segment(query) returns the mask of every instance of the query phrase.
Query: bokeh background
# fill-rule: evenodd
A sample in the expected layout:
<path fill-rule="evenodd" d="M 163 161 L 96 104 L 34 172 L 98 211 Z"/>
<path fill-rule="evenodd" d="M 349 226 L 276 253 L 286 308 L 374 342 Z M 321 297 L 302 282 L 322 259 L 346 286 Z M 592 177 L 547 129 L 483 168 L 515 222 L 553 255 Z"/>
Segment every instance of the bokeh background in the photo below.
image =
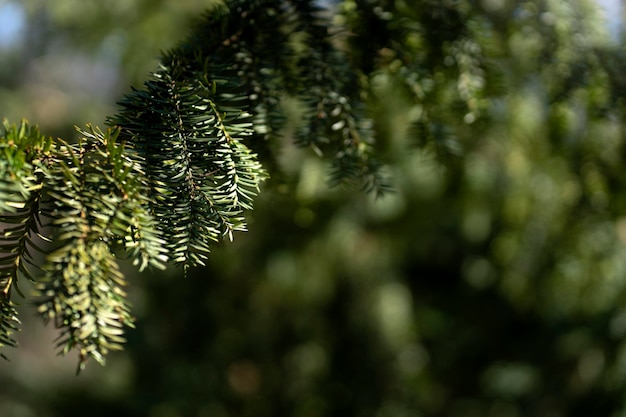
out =
<path fill-rule="evenodd" d="M 110 354 L 106 368 L 92 363 L 76 378 L 76 356 L 56 357 L 54 329 L 39 323 L 27 299 L 22 301 L 20 348 L 5 352 L 11 361 L 0 363 L 0 417 L 140 416 L 159 417 L 328 417 L 419 417 L 626 416 L 626 106 L 626 68 L 619 2 L 584 0 L 347 0 L 330 5 L 348 36 L 337 37 L 363 71 L 364 97 L 378 137 L 377 148 L 396 190 L 380 198 L 347 187 L 328 187 L 328 166 L 310 152 L 283 143 L 276 155 L 280 173 L 267 183 L 249 220 L 249 231 L 215 247 L 209 264 L 187 275 L 174 268 L 137 274 L 130 265 L 125 265 L 137 328 L 129 331 L 126 350 Z M 0 116 L 17 123 L 24 116 L 50 136 L 75 137 L 74 125 L 102 124 L 131 85 L 139 86 L 157 66 L 159 53 L 178 44 L 211 0 L 0 0 Z"/>

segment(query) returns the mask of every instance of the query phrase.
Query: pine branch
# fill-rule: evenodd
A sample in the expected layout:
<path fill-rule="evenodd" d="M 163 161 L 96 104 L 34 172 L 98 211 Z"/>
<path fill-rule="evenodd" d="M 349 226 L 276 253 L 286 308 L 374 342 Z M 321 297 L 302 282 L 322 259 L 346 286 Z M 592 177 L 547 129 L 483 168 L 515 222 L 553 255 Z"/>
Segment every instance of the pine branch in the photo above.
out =
<path fill-rule="evenodd" d="M 133 327 L 133 321 L 123 288 L 126 284 L 114 256 L 104 242 L 81 238 L 68 240 L 66 244 L 51 254 L 49 258 L 50 265 L 46 268 L 47 272 L 37 289 L 39 294 L 38 310 L 45 321 L 53 320 L 56 327 L 62 329 L 57 345 L 65 355 L 70 349 L 79 349 L 80 355 L 79 369 L 83 368 L 87 358 L 91 357 L 103 364 L 106 353 L 110 350 L 121 350 L 123 341 L 123 326 Z M 76 223 L 77 226 L 85 227 L 84 223 Z"/>
<path fill-rule="evenodd" d="M 29 267 L 35 265 L 34 253 L 42 251 L 33 239 L 43 236 L 39 233 L 39 207 L 42 186 L 40 173 L 34 164 L 44 156 L 51 142 L 42 136 L 36 128 L 31 127 L 23 120 L 19 126 L 11 125 L 5 120 L 0 138 L 0 218 L 0 223 L 4 224 L 0 239 L 0 348 L 4 346 L 16 346 L 16 342 L 11 336 L 18 328 L 19 320 L 11 298 L 13 289 L 22 296 L 18 283 L 21 276 L 34 282 L 34 278 Z M 0 356 L 5 357 L 1 351 Z"/>
<path fill-rule="evenodd" d="M 486 116 L 486 97 L 488 87 L 493 89 L 498 70 L 490 66 L 478 40 L 482 37 L 490 38 L 492 34 L 484 17 L 476 14 L 476 8 L 464 7 L 462 2 L 442 2 L 434 0 L 424 1 L 422 7 L 411 8 L 399 3 L 388 1 L 371 2 L 366 0 L 355 0 L 350 7 L 345 7 L 342 14 L 353 35 L 348 40 L 357 52 L 354 58 L 356 67 L 366 76 L 376 74 L 396 87 L 399 94 L 406 98 L 407 105 L 415 108 L 406 135 L 409 142 L 421 148 L 429 148 L 444 161 L 448 162 L 461 153 L 465 144 L 460 142 L 457 133 L 470 127 L 475 130 L 477 126 Z M 377 97 L 375 92 L 369 99 L 383 109 L 386 105 L 386 97 Z M 367 44 L 368 48 L 356 47 Z"/>
<path fill-rule="evenodd" d="M 36 186 L 25 201 L 18 203 L 21 207 L 13 212 L 0 216 L 0 221 L 6 225 L 0 238 L 2 253 L 0 260 L 0 284 L 2 288 L 2 293 L 9 298 L 14 288 L 23 297 L 18 285 L 18 278 L 20 274 L 34 283 L 34 278 L 28 265 L 36 267 L 36 262 L 34 258 L 34 252 L 45 253 L 34 241 L 35 237 L 43 238 L 39 231 L 39 218 L 40 186 Z"/>
<path fill-rule="evenodd" d="M 301 81 L 299 94 L 308 108 L 303 126 L 298 135 L 298 145 L 311 147 L 320 157 L 328 154 L 332 157 L 331 184 L 335 185 L 344 182 L 360 183 L 366 191 L 372 191 L 379 195 L 390 189 L 388 181 L 381 172 L 380 165 L 373 156 L 373 135 L 371 121 L 365 116 L 359 94 L 361 90 L 347 55 L 338 49 L 333 42 L 332 23 L 324 14 L 325 10 L 312 1 L 306 0 L 295 0 L 291 1 L 296 11 L 298 28 L 304 35 L 304 50 L 297 64 Z"/>
<path fill-rule="evenodd" d="M 121 100 L 119 113 L 107 121 L 111 128 L 104 132 L 88 125 L 76 144 L 44 137 L 24 121 L 19 127 L 6 125 L 0 140 L 0 222 L 6 224 L 0 237 L 0 347 L 16 345 L 11 337 L 18 323 L 10 293 L 21 275 L 35 282 L 38 313 L 62 331 L 57 344 L 61 353 L 79 350 L 79 371 L 90 357 L 103 364 L 108 351 L 122 348 L 125 326 L 134 326 L 124 288 L 127 284 L 116 259 L 121 253 L 142 270 L 147 267 L 164 268 L 168 261 L 186 268 L 204 264 L 214 243 L 246 229 L 245 213 L 253 209 L 253 201 L 268 174 L 253 149 L 263 149 L 264 158 L 272 159 L 266 143 L 278 139 L 285 118 L 280 105 L 284 96 L 296 96 L 306 104 L 304 128 L 299 133 L 299 142 L 331 157 L 333 182 L 356 181 L 379 193 L 387 187 L 372 153 L 373 134 L 358 100 L 358 90 L 347 57 L 337 49 L 330 33 L 330 20 L 309 0 L 237 0 L 211 10 L 180 46 L 163 54 L 160 67 L 140 89 L 134 89 Z M 30 272 L 30 267 L 42 268 L 41 278 Z M 40 252 L 46 257 L 41 263 L 36 254 Z"/>
<path fill-rule="evenodd" d="M 115 208 L 109 224 L 111 246 L 116 247 L 118 243 L 141 272 L 149 266 L 158 269 L 165 269 L 168 258 L 164 247 L 165 242 L 158 231 L 154 226 L 154 220 L 149 211 L 150 204 L 153 200 L 148 193 L 148 188 L 142 168 L 142 160 L 129 143 L 120 143 L 118 139 L 119 130 L 110 130 L 105 133 L 98 129 L 89 126 L 87 131 L 79 130 L 87 142 L 96 145 L 94 149 L 97 155 L 92 155 L 87 164 L 95 169 L 96 178 L 100 177 L 103 181 L 96 181 L 101 198 L 108 198 L 106 205 L 110 208 Z"/>
<path fill-rule="evenodd" d="M 121 245 L 141 268 L 150 265 L 163 268 L 166 258 L 159 234 L 153 228 L 153 218 L 147 214 L 149 200 L 142 196 L 144 190 L 139 179 L 141 172 L 131 150 L 125 152 L 125 146 L 116 142 L 118 132 L 110 130 L 106 133 L 90 128 L 75 146 L 59 141 L 50 164 L 43 168 L 46 177 L 45 188 L 47 198 L 42 213 L 48 218 L 52 233 L 51 239 L 58 247 L 47 256 L 44 273 L 36 289 L 38 312 L 46 321 L 53 320 L 56 327 L 63 329 L 58 344 L 64 354 L 71 349 L 79 349 L 82 367 L 89 356 L 103 364 L 105 354 L 110 350 L 120 349 L 123 341 L 123 326 L 134 326 L 123 288 L 126 284 L 112 250 Z"/>
<path fill-rule="evenodd" d="M 145 85 L 147 91 L 136 90 L 121 103 L 123 110 L 114 121 L 122 127 L 122 133 L 135 147 L 144 160 L 144 167 L 151 193 L 156 198 L 150 208 L 156 219 L 172 260 L 187 267 L 202 264 L 209 252 L 211 243 L 225 235 L 232 237 L 234 231 L 245 230 L 244 210 L 252 208 L 252 200 L 266 174 L 251 152 L 241 141 L 252 133 L 251 115 L 239 107 L 239 103 L 247 99 L 233 87 L 234 74 L 229 75 L 229 69 L 216 65 L 211 65 L 213 79 L 209 80 L 198 71 L 187 77 L 191 69 L 173 53 L 168 64 Z"/>
<path fill-rule="evenodd" d="M 17 347 L 17 343 L 12 336 L 15 332 L 19 331 L 20 322 L 17 316 L 18 315 L 13 302 L 6 296 L 2 295 L 0 298 L 0 349 L 6 346 L 13 347 Z M 0 351 L 0 358 L 8 359 L 2 351 Z"/>

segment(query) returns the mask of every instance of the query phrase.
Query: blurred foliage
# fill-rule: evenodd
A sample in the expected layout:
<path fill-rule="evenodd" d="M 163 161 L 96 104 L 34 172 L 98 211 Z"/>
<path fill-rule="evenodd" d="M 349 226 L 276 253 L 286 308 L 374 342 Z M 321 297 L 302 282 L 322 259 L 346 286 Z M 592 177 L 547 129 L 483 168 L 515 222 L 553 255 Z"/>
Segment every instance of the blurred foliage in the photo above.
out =
<path fill-rule="evenodd" d="M 90 368 L 76 381 L 72 366 L 45 355 L 45 330 L 37 338 L 24 334 L 9 363 L 0 364 L 0 414 L 10 416 L 138 415 L 159 416 L 529 416 L 622 416 L 626 411 L 626 270 L 626 198 L 623 172 L 626 56 L 609 38 L 593 1 L 346 0 L 336 7 L 337 39 L 351 57 L 384 159 L 388 161 L 396 192 L 379 199 L 345 188 L 328 188 L 325 181 L 329 166 L 287 145 L 277 157 L 283 175 L 269 180 L 249 221 L 249 233 L 213 251 L 205 268 L 192 269 L 187 279 L 176 271 L 135 276 L 129 289 L 137 320 L 125 352 L 113 354 L 106 369 Z M 187 22 L 207 2 L 126 2 L 56 2 L 24 2 L 30 29 L 19 51 L 7 49 L 0 87 L 0 113 L 13 117 L 27 116 L 52 132 L 68 132 L 71 125 L 114 113 L 112 102 L 151 65 L 151 58 L 185 33 Z M 74 63 L 78 73 L 104 61 L 115 76 L 109 88 L 99 75 L 85 83 L 52 63 Z M 114 60 L 98 57 L 109 36 L 119 36 Z M 58 109 L 55 93 L 66 98 L 62 116 L 36 117 Z M 288 138 L 293 129 L 287 123 L 284 134 Z"/>

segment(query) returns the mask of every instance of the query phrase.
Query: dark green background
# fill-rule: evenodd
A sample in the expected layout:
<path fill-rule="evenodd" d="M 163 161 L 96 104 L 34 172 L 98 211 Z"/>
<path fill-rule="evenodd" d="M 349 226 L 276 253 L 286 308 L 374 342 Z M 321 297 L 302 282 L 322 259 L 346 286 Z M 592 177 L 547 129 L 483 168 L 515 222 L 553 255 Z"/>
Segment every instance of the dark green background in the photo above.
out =
<path fill-rule="evenodd" d="M 177 269 L 138 275 L 126 264 L 137 329 L 129 331 L 126 350 L 111 354 L 104 369 L 92 362 L 78 378 L 74 374 L 77 357 L 55 357 L 54 330 L 39 324 L 25 299 L 21 308 L 24 325 L 19 349 L 5 352 L 12 361 L 0 363 L 0 416 L 14 417 L 127 416 L 174 417 L 268 416 L 415 417 L 626 416 L 626 201 L 623 56 L 618 42 L 610 40 L 592 1 L 422 0 L 389 2 L 349 0 L 344 5 L 349 14 L 338 21 L 352 28 L 346 44 L 364 73 L 369 111 L 379 135 L 378 150 L 393 180 L 395 192 L 378 199 L 352 189 L 327 187 L 327 165 L 309 153 L 289 146 L 289 131 L 277 156 L 282 173 L 267 182 L 249 219 L 249 231 L 215 247 L 209 266 L 192 270 L 187 278 Z M 39 123 L 44 133 L 71 139 L 74 125 L 102 124 L 130 85 L 139 85 L 156 66 L 159 53 L 183 39 L 190 24 L 209 3 L 197 0 L 158 1 L 152 0 L 30 0 L 17 3 L 26 17 L 24 31 L 14 44 L 0 50 L 0 116 Z"/>

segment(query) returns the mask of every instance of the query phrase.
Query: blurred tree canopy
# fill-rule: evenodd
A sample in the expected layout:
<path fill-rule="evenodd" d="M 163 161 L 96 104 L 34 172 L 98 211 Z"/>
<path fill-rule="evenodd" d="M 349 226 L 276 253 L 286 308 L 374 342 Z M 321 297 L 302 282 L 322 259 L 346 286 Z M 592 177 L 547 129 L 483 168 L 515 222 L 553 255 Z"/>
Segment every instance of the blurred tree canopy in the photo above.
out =
<path fill-rule="evenodd" d="M 17 417 L 90 415 L 207 416 L 622 416 L 626 411 L 626 179 L 623 174 L 626 60 L 620 42 L 611 39 L 596 2 L 547 0 L 346 0 L 326 7 L 336 27 L 335 43 L 346 52 L 377 141 L 376 154 L 386 163 L 396 191 L 378 199 L 346 187 L 328 187 L 328 163 L 290 145 L 297 121 L 285 123 L 281 148 L 274 151 L 276 168 L 248 216 L 250 231 L 213 250 L 205 267 L 191 269 L 186 279 L 178 269 L 130 275 L 130 295 L 137 323 L 123 352 L 113 354 L 106 368 L 90 367 L 76 380 L 73 365 L 50 356 L 49 329 L 20 334 L 21 348 L 6 353 L 12 361 L 0 365 L 0 414 Z M 74 124 L 101 123 L 130 85 L 140 85 L 155 66 L 158 51 L 173 47 L 208 4 L 204 1 L 30 1 L 0 3 L 0 15 L 11 6 L 17 34 L 14 42 L 1 46 L 0 114 L 14 120 L 26 116 L 47 134 L 71 138 Z M 286 98 L 285 109 L 298 107 Z"/>

